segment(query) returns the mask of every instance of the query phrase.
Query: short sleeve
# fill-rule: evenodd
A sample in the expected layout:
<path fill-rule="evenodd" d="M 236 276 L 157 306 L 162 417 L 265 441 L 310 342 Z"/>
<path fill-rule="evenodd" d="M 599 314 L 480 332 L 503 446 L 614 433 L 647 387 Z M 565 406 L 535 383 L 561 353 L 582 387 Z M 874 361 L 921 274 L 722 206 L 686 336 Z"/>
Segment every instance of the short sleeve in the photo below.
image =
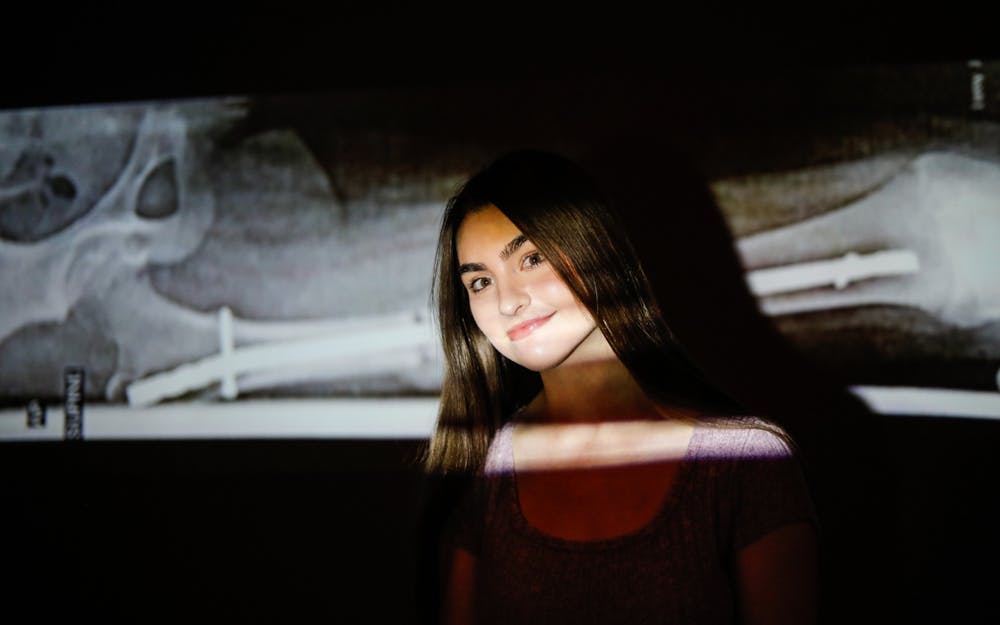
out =
<path fill-rule="evenodd" d="M 800 466 L 788 444 L 776 433 L 768 429 L 753 427 L 744 430 L 742 445 L 734 446 L 735 456 L 731 465 L 731 500 L 732 546 L 734 550 L 742 549 L 770 532 L 783 526 L 804 521 L 818 526 L 814 506 Z"/>

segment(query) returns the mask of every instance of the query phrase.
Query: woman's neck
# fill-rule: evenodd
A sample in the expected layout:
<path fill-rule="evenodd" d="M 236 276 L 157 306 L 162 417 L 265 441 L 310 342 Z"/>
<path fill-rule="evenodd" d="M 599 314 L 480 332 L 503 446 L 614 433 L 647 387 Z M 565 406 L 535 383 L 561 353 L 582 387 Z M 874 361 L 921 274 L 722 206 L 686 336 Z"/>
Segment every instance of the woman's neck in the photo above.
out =
<path fill-rule="evenodd" d="M 630 421 L 656 418 L 658 414 L 656 406 L 644 393 L 623 363 L 615 357 L 565 365 L 541 373 L 543 390 L 527 408 L 526 414 L 532 421 L 552 423 L 588 423 L 606 421 Z"/>

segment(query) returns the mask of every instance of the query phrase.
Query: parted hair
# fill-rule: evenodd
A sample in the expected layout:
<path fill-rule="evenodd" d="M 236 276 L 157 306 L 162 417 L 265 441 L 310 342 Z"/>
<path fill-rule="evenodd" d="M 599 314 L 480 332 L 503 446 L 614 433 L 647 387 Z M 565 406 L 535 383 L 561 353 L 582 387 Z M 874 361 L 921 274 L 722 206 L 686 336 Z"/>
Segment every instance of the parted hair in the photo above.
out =
<path fill-rule="evenodd" d="M 540 251 L 590 314 L 620 360 L 649 397 L 669 413 L 670 407 L 717 412 L 731 412 L 736 406 L 707 380 L 685 355 L 664 321 L 652 289 L 621 222 L 589 174 L 567 158 L 536 150 L 522 150 L 506 154 L 470 178 L 448 202 L 442 220 L 435 262 L 434 289 L 445 365 L 438 418 L 425 458 L 425 468 L 432 473 L 471 472 L 480 468 L 493 435 L 518 409 L 526 405 L 541 389 L 541 376 L 499 355 L 476 325 L 470 311 L 467 291 L 460 278 L 455 237 L 465 216 L 492 205 L 501 211 Z"/>

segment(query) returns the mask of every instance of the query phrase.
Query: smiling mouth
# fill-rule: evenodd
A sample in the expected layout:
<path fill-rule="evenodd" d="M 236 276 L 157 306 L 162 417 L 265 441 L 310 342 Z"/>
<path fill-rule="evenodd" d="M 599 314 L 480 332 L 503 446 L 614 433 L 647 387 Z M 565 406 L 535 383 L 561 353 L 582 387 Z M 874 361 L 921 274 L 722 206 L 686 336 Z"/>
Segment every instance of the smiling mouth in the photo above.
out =
<path fill-rule="evenodd" d="M 507 333 L 510 340 L 516 341 L 526 337 L 550 320 L 555 313 L 554 312 L 546 316 L 535 318 L 522 323 L 510 329 Z"/>

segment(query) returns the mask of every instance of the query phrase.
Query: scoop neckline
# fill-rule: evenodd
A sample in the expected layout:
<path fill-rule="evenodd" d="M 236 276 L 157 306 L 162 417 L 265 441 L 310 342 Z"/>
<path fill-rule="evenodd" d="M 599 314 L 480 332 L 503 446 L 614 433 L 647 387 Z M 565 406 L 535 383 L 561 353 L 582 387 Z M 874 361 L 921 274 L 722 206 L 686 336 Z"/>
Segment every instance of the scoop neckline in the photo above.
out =
<path fill-rule="evenodd" d="M 696 456 L 696 452 L 704 427 L 699 423 L 695 424 L 685 453 L 682 457 L 672 484 L 655 514 L 645 523 L 637 529 L 620 535 L 594 540 L 578 540 L 556 536 L 543 531 L 528 521 L 521 507 L 516 469 L 513 456 L 513 429 L 516 424 L 512 422 L 507 424 L 505 434 L 508 438 L 508 458 L 511 470 L 504 472 L 502 479 L 509 480 L 507 490 L 508 504 L 513 507 L 516 529 L 538 541 L 557 547 L 567 549 L 605 549 L 642 539 L 653 534 L 662 521 L 677 504 L 689 482 L 688 476 Z"/>

